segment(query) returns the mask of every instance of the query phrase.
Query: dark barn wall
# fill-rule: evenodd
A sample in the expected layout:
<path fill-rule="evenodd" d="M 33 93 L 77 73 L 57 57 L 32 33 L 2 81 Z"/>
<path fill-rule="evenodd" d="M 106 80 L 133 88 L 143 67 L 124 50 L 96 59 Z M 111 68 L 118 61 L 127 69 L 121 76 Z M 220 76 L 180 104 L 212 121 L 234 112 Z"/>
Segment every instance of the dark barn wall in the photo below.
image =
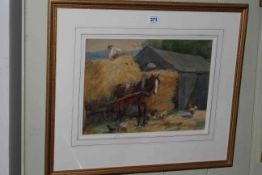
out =
<path fill-rule="evenodd" d="M 184 110 L 188 108 L 189 103 L 194 106 L 198 106 L 196 107 L 201 110 L 206 110 L 207 100 L 208 94 L 209 78 L 209 74 L 207 73 L 200 74 L 192 73 L 179 73 L 178 92 L 177 90 L 176 105 L 178 110 Z"/>
<path fill-rule="evenodd" d="M 209 74 L 198 74 L 194 90 L 192 93 L 191 98 L 190 96 L 190 101 L 192 105 L 196 105 L 198 109 L 202 110 L 206 110 L 208 97 L 209 79 Z"/>

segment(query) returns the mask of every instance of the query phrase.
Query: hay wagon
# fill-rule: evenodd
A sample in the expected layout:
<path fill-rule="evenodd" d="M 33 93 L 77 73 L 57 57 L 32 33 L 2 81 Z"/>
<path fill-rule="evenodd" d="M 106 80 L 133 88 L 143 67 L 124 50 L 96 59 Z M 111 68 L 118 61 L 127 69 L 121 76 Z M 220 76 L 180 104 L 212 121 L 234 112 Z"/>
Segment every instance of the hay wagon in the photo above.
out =
<path fill-rule="evenodd" d="M 129 99 L 132 98 L 143 95 L 148 96 L 148 93 L 142 90 L 139 90 L 141 91 L 127 93 L 127 94 L 122 97 L 114 99 L 110 101 L 102 103 L 96 105 L 90 110 L 84 110 L 86 111 L 85 115 L 86 119 L 89 117 L 96 115 L 102 114 L 102 116 L 101 116 L 104 121 L 115 120 L 117 120 L 117 117 L 113 117 L 111 116 L 116 116 L 118 112 L 118 108 L 122 108 L 121 103 L 122 105 L 124 101 Z M 125 113 L 121 115 L 126 115 L 126 113 Z M 88 111 L 90 112 L 87 112 Z"/>

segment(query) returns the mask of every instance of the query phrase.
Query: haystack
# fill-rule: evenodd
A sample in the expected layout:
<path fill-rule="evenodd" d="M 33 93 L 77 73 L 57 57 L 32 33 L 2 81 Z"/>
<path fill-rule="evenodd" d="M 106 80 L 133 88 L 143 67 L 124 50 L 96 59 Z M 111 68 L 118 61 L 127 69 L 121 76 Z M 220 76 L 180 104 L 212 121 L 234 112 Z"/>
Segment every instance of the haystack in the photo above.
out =
<path fill-rule="evenodd" d="M 122 83 L 131 83 L 136 82 L 141 80 L 141 71 L 138 64 L 134 60 L 132 57 L 127 56 L 123 56 L 113 60 L 111 59 L 94 60 L 86 62 L 85 67 L 84 90 L 84 100 L 85 104 L 95 100 L 101 100 L 110 97 L 112 94 L 115 86 Z"/>
<path fill-rule="evenodd" d="M 177 84 L 178 78 L 178 74 L 176 71 L 168 70 L 156 70 L 152 71 L 143 73 L 143 76 L 150 76 L 151 74 L 155 74 L 160 73 L 160 77 L 159 75 L 160 81 L 160 85 L 157 94 L 155 95 L 150 96 L 146 101 L 148 110 L 150 112 L 156 112 L 156 110 L 158 114 L 163 112 L 166 111 L 173 110 L 175 107 L 175 105 L 172 100 L 175 97 L 176 93 Z"/>
<path fill-rule="evenodd" d="M 156 70 L 148 72 L 141 72 L 139 65 L 135 62 L 133 58 L 129 56 L 122 56 L 114 60 L 108 59 L 94 60 L 86 62 L 85 67 L 84 90 L 84 103 L 87 104 L 92 101 L 103 100 L 111 96 L 113 92 L 116 85 L 124 83 L 133 83 L 139 81 L 144 77 L 148 77 L 152 74 L 160 73 L 160 78 L 159 76 L 161 82 L 159 88 L 158 93 L 146 99 L 147 106 L 148 112 L 152 112 L 156 111 L 160 113 L 164 111 L 174 110 L 175 106 L 172 100 L 175 96 L 177 86 L 178 74 L 176 71 L 168 70 Z"/>

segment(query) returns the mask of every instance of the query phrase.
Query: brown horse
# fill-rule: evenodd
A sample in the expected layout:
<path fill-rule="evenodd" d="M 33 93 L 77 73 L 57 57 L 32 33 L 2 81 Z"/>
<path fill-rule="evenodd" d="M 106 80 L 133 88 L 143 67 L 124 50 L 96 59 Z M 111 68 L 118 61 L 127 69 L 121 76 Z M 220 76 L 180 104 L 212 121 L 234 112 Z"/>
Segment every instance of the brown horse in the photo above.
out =
<path fill-rule="evenodd" d="M 138 111 L 137 122 L 137 126 L 141 127 L 146 125 L 147 121 L 146 112 L 147 114 L 146 98 L 149 97 L 154 94 L 157 94 L 160 83 L 159 74 L 155 75 L 151 74 L 150 77 L 144 78 L 143 80 L 133 84 L 120 84 L 116 86 L 114 94 L 115 100 L 113 103 L 115 110 L 116 108 L 117 114 L 117 119 L 121 122 L 123 119 L 124 114 L 125 116 L 126 109 L 130 106 L 137 106 Z"/>

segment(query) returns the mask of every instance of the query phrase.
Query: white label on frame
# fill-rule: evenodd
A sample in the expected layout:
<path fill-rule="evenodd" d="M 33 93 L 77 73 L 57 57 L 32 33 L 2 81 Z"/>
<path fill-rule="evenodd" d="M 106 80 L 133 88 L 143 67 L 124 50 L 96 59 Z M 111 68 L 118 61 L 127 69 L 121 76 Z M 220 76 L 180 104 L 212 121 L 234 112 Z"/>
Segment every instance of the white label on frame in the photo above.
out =
<path fill-rule="evenodd" d="M 155 24 L 159 23 L 159 17 L 157 16 L 149 16 L 149 23 L 151 24 Z"/>

